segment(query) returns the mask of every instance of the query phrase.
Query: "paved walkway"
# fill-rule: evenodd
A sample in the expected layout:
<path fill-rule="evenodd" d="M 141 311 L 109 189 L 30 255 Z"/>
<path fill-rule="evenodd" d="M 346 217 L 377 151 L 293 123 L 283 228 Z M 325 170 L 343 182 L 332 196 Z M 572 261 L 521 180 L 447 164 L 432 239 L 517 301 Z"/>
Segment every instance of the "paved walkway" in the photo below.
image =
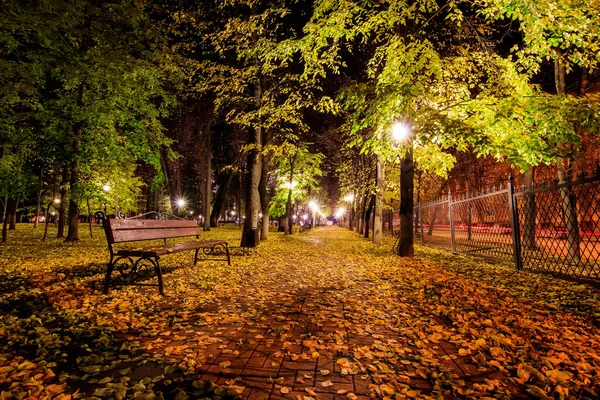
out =
<path fill-rule="evenodd" d="M 48 256 L 46 271 L 33 274 L 27 279 L 36 291 L 43 290 L 46 310 L 18 310 L 18 317 L 32 313 L 41 317 L 45 332 L 60 336 L 54 343 L 45 336 L 46 354 L 30 353 L 31 337 L 8 359 L 0 360 L 0 366 L 15 359 L 20 369 L 26 357 L 40 368 L 40 358 L 57 363 L 54 374 L 64 376 L 62 390 L 101 397 L 149 398 L 160 393 L 164 398 L 235 397 L 258 399 L 478 398 L 522 398 L 550 396 L 568 388 L 577 396 L 600 387 L 600 366 L 597 291 L 538 275 L 518 274 L 510 268 L 485 266 L 434 251 L 428 254 L 429 260 L 406 261 L 390 254 L 391 244 L 377 247 L 343 228 L 329 227 L 290 237 L 275 235 L 248 256 L 234 256 L 231 268 L 222 263 L 208 263 L 190 268 L 189 254 L 164 258 L 166 297 L 156 296 L 154 288 L 119 288 L 104 296 L 90 288 L 101 281 L 103 268 L 62 269 Z M 215 230 L 206 236 L 224 237 L 224 231 Z M 99 264 L 104 254 L 92 255 Z"/>

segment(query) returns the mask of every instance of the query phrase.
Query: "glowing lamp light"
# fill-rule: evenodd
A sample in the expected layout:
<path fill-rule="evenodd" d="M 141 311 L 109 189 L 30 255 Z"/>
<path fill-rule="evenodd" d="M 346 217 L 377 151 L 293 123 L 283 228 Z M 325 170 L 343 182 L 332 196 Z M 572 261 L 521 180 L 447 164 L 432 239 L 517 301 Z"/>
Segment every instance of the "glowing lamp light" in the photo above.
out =
<path fill-rule="evenodd" d="M 291 217 L 295 220 L 297 217 L 298 216 L 294 215 Z"/>
<path fill-rule="evenodd" d="M 308 214 L 307 216 L 306 214 L 302 216 L 303 220 L 307 220 L 308 216 Z"/>
<path fill-rule="evenodd" d="M 335 218 L 339 218 L 343 216 L 346 210 L 342 207 L 338 209 L 335 215 L 337 217 Z"/>
<path fill-rule="evenodd" d="M 263 216 L 262 212 L 259 213 L 259 218 L 262 218 Z"/>
<path fill-rule="evenodd" d="M 176 200 L 176 205 L 180 208 L 181 208 L 185 207 L 186 203 L 187 202 L 183 199 L 181 198 Z"/>
<path fill-rule="evenodd" d="M 60 204 L 61 202 L 61 200 L 57 198 L 56 198 L 53 200 L 54 204 Z"/>
<path fill-rule="evenodd" d="M 191 210 L 190 209 L 190 213 L 189 211 L 190 215 L 193 215 L 194 212 Z"/>
<path fill-rule="evenodd" d="M 352 194 L 349 194 L 344 197 L 344 201 L 350 203 L 354 201 L 354 194 L 350 193 Z"/>
<path fill-rule="evenodd" d="M 52 215 L 50 216 L 54 216 L 55 214 L 55 213 L 53 210 L 50 214 Z"/>
<path fill-rule="evenodd" d="M 111 189 L 110 185 L 107 184 L 103 186 L 102 189 L 104 192 L 108 193 Z"/>
<path fill-rule="evenodd" d="M 231 217 L 232 216 L 236 215 L 236 211 L 234 210 L 230 212 Z"/>
<path fill-rule="evenodd" d="M 405 141 L 410 137 L 411 131 L 411 127 L 405 123 L 399 122 L 395 124 L 394 124 L 392 128 L 392 138 L 397 142 L 401 142 Z"/>

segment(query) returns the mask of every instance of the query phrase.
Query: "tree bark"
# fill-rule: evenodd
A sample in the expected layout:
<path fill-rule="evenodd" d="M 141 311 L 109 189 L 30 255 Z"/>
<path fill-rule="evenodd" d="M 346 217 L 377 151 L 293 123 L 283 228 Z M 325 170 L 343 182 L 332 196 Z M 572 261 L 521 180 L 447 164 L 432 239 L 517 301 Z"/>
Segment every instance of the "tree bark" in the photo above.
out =
<path fill-rule="evenodd" d="M 359 216 L 357 229 L 357 233 L 361 234 L 362 236 L 364 233 L 364 219 L 367 206 L 367 202 L 370 200 L 368 192 L 366 192 L 363 197 L 362 199 L 362 203 L 360 206 Z"/>
<path fill-rule="evenodd" d="M 9 199 L 8 206 L 8 210 L 9 230 L 16 230 L 16 217 L 18 206 L 19 200 L 17 199 Z"/>
<path fill-rule="evenodd" d="M 90 237 L 93 238 L 92 219 L 91 209 L 90 206 L 89 197 L 86 198 L 86 199 L 88 215 L 87 214 L 88 223 L 89 227 Z"/>
<path fill-rule="evenodd" d="M 433 211 L 431 216 L 427 233 L 428 236 L 432 236 L 433 231 L 435 223 L 437 216 L 438 207 L 433 207 Z M 440 197 L 448 182 L 448 180 L 445 180 L 440 186 L 440 187 L 437 191 L 434 197 L 434 199 L 436 199 Z"/>
<path fill-rule="evenodd" d="M 376 177 L 377 175 L 376 192 L 375 213 L 373 235 L 373 243 L 377 244 L 381 244 L 382 239 L 383 221 L 383 200 L 385 188 L 385 165 L 381 157 L 379 155 L 377 158 Z"/>
<path fill-rule="evenodd" d="M 2 227 L 2 244 L 7 243 L 7 237 L 8 219 L 6 215 L 4 216 Z"/>
<path fill-rule="evenodd" d="M 203 231 L 210 231 L 211 223 L 210 218 L 206 218 L 210 215 L 210 211 L 212 188 L 212 145 L 211 140 L 210 123 L 205 132 L 206 136 L 206 161 L 204 181 L 204 189 L 203 208 L 202 212 L 205 217 L 203 223 Z"/>
<path fill-rule="evenodd" d="M 294 176 L 294 171 L 295 163 L 297 155 L 297 151 L 294 155 L 289 157 L 290 167 L 290 174 L 289 181 L 290 187 L 288 191 L 288 197 L 286 203 L 285 230 L 285 234 L 292 234 L 293 232 L 292 204 L 292 184 Z M 314 224 L 314 221 L 311 223 Z"/>
<path fill-rule="evenodd" d="M 41 209 L 41 202 L 43 191 L 44 168 L 42 166 L 40 174 L 40 189 L 38 193 L 38 197 L 36 205 L 35 217 L 34 228 L 38 228 L 39 216 Z"/>
<path fill-rule="evenodd" d="M 565 225 L 567 232 L 567 239 L 568 253 L 571 259 L 578 262 L 580 258 L 580 242 L 579 229 L 576 205 L 576 196 L 572 193 L 568 187 L 563 187 L 559 189 L 561 199 L 561 203 Z M 558 95 L 564 95 L 566 87 L 566 69 L 561 59 L 563 54 L 560 49 L 556 49 L 556 57 L 554 67 L 556 91 Z M 562 159 L 557 162 L 557 176 L 560 184 L 567 182 L 567 176 L 565 166 L 565 160 Z"/>
<path fill-rule="evenodd" d="M 247 161 L 247 184 L 245 195 L 245 213 L 244 228 L 241 247 L 254 247 L 258 244 L 256 238 L 249 235 L 257 235 L 258 217 L 260 206 L 260 195 L 258 189 L 262 169 L 261 166 L 260 149 L 261 137 L 261 127 L 253 128 L 250 136 L 251 140 L 250 144 L 255 146 L 249 151 Z"/>
<path fill-rule="evenodd" d="M 66 213 L 66 204 L 67 192 L 68 174 L 68 170 L 65 166 L 62 172 L 62 177 L 59 190 L 60 196 L 60 201 L 58 213 L 58 225 L 57 238 L 64 238 L 65 217 Z"/>
<path fill-rule="evenodd" d="M 536 203 L 534 194 L 525 192 L 524 199 L 524 213 L 523 242 L 523 247 L 532 250 L 537 248 L 535 235 L 535 231 L 537 215 Z M 535 167 L 529 167 L 531 168 L 524 173 L 524 182 L 523 182 L 526 191 L 531 188 L 534 182 Z"/>
<path fill-rule="evenodd" d="M 400 209 L 399 213 L 400 223 L 400 230 L 398 246 L 398 255 L 404 257 L 414 257 L 414 251 L 413 215 L 414 199 L 414 168 L 412 146 L 412 142 L 408 145 L 410 146 L 400 163 Z"/>
<path fill-rule="evenodd" d="M 79 208 L 78 200 L 76 197 L 79 184 L 79 168 L 80 170 L 79 152 L 81 144 L 81 128 L 78 129 L 74 151 L 75 155 L 74 154 L 75 159 L 72 164 L 70 178 L 70 188 L 69 205 L 68 216 L 69 220 L 67 237 L 65 238 L 65 242 L 79 241 L 79 224 L 78 226 Z"/>
<path fill-rule="evenodd" d="M 218 225 L 219 216 L 223 213 L 223 209 L 225 204 L 225 200 L 229 191 L 230 186 L 234 175 L 232 171 L 223 171 L 219 176 L 219 183 L 217 191 L 210 216 L 210 227 L 217 227 Z M 206 219 L 206 213 L 205 216 Z"/>
<path fill-rule="evenodd" d="M 376 199 L 375 201 L 375 196 L 370 194 L 369 196 L 368 194 L 368 204 L 364 217 L 364 223 L 363 236 L 368 239 L 370 234 L 370 223 L 371 215 Z"/>
<path fill-rule="evenodd" d="M 269 205 L 270 201 L 267 186 L 269 176 L 270 162 L 269 156 L 261 152 L 261 174 L 258 189 L 260 197 L 260 206 L 262 214 L 260 240 L 264 241 L 268 240 L 269 232 Z M 267 132 L 265 132 L 263 136 L 263 147 L 268 144 L 269 140 Z"/>

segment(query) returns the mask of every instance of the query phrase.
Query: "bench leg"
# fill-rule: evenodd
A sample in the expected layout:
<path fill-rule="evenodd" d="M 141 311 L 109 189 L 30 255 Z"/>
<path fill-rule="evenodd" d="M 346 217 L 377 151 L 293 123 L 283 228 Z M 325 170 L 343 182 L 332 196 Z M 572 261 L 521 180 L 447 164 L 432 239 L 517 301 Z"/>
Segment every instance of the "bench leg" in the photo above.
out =
<path fill-rule="evenodd" d="M 196 265 L 198 260 L 198 254 L 200 249 L 196 249 L 194 259 L 194 265 Z"/>
<path fill-rule="evenodd" d="M 155 262 L 155 268 L 158 280 L 159 294 L 162 295 L 164 294 L 163 290 L 164 284 L 163 286 L 163 281 L 162 272 L 159 263 L 159 259 L 160 258 L 156 257 Z"/>
<path fill-rule="evenodd" d="M 230 258 L 230 254 L 229 250 L 228 245 L 229 244 L 225 243 L 225 247 L 227 258 L 228 265 L 231 266 Z"/>
<path fill-rule="evenodd" d="M 111 254 L 110 260 L 107 266 L 107 271 L 105 277 L 103 293 L 108 294 L 110 282 L 111 275 L 114 268 L 113 260 L 113 256 Z"/>

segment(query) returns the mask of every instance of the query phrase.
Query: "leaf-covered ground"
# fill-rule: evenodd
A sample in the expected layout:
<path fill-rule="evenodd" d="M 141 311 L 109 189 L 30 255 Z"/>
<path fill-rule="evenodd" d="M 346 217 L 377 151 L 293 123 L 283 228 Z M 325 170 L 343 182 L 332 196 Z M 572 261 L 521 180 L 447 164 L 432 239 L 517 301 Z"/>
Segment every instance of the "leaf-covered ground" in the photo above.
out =
<path fill-rule="evenodd" d="M 10 238 L 11 244 L 0 247 L 0 398 L 115 398 L 120 399 L 185 398 L 318 399 L 417 398 L 597 398 L 600 391 L 600 301 L 597 289 L 526 272 L 518 273 L 509 267 L 488 265 L 429 249 L 418 249 L 418 257 L 413 262 L 390 255 L 391 242 L 379 248 L 343 228 L 327 227 L 288 237 L 275 233 L 249 255 L 234 255 L 231 268 L 224 263 L 207 261 L 192 267 L 192 253 L 169 254 L 163 261 L 166 295 L 161 298 L 153 287 L 120 287 L 103 296 L 99 291 L 108 254 L 102 232 L 96 228 L 96 238 L 69 245 L 56 239 L 40 243 L 41 230 L 22 225 Z M 220 228 L 207 233 L 204 238 L 226 238 L 233 244 L 239 243 L 240 230 Z"/>

